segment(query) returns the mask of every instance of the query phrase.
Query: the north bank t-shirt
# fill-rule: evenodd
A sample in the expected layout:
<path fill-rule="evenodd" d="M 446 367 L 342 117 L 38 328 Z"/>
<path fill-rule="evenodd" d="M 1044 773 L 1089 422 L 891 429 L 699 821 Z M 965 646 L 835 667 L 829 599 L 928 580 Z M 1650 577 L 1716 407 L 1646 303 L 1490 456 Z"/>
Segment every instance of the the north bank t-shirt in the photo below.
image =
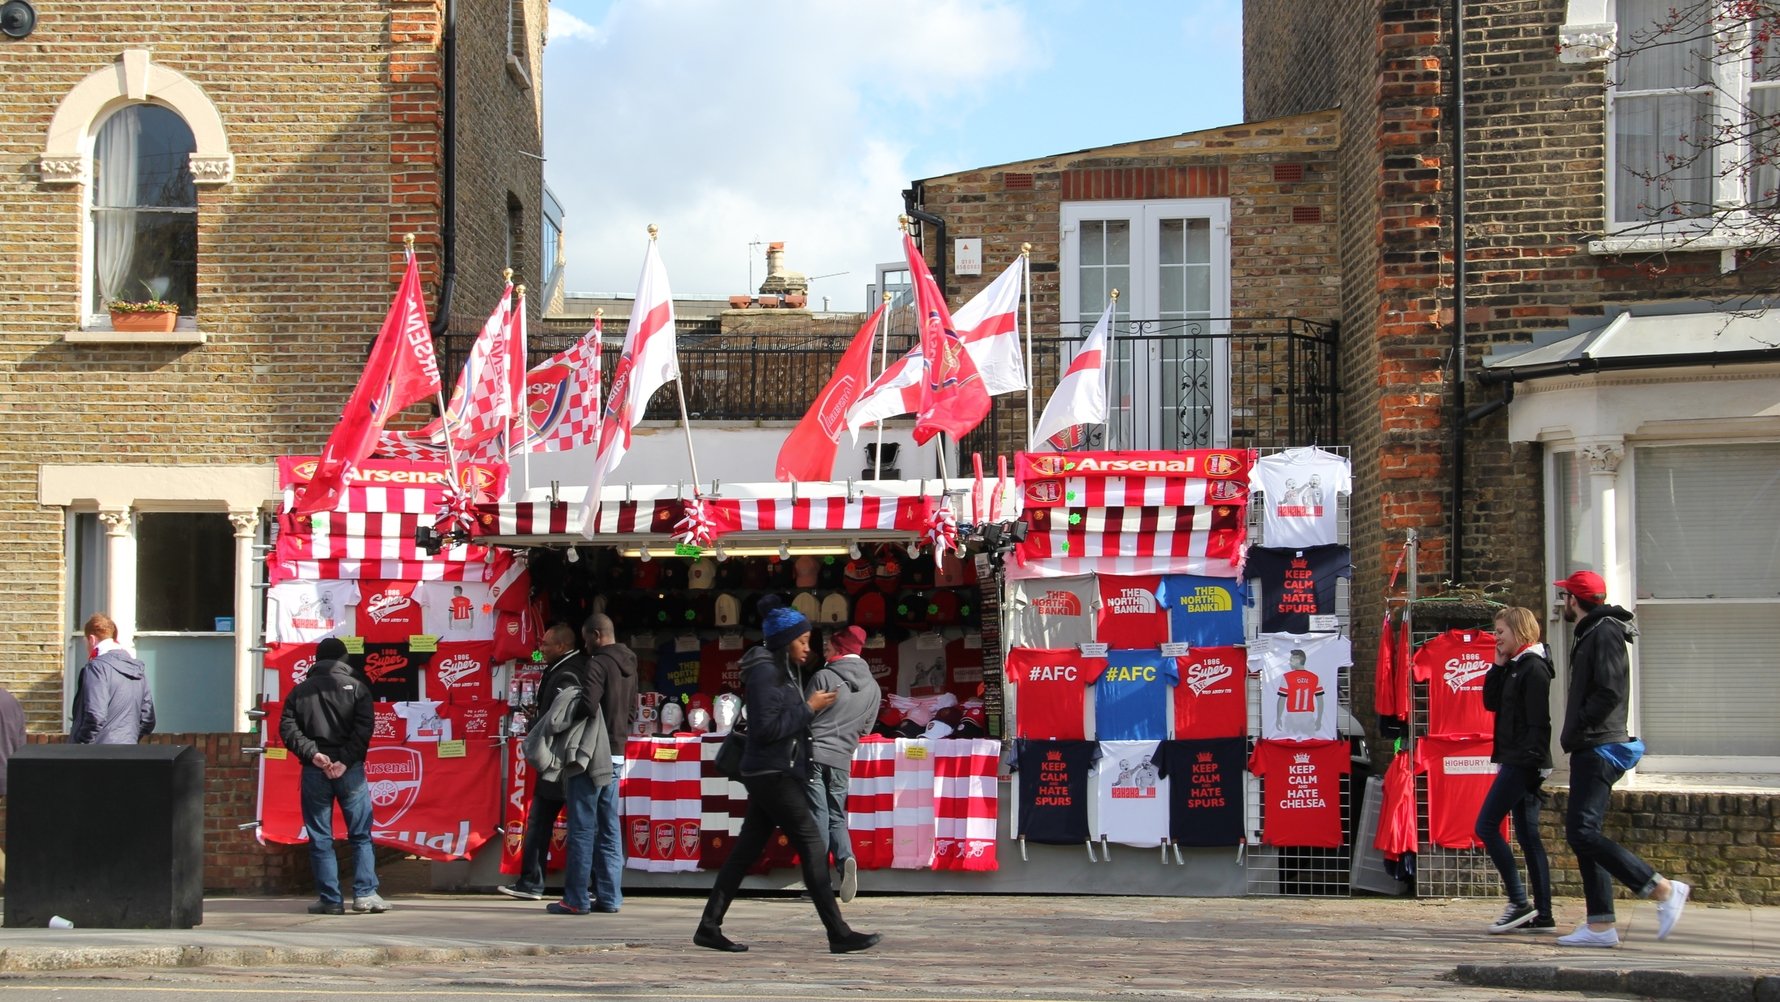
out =
<path fill-rule="evenodd" d="M 1095 711 L 1095 736 L 1102 741 L 1159 740 L 1167 736 L 1166 717 L 1171 686 L 1178 680 L 1176 659 L 1152 650 L 1113 650 L 1108 652 L 1105 671 L 1094 685 Z"/>
<path fill-rule="evenodd" d="M 1168 641 L 1169 612 L 1157 596 L 1162 580 L 1160 575 L 1134 576 L 1100 575 L 1098 581 L 1096 640 L 1118 649 L 1153 649 Z"/>
<path fill-rule="evenodd" d="M 1181 574 L 1165 576 L 1160 587 L 1161 598 L 1168 611 L 1170 641 L 1195 646 L 1223 646 L 1242 643 L 1244 639 L 1243 611 L 1247 593 L 1242 580 Z"/>
<path fill-rule="evenodd" d="M 1093 575 L 1078 576 L 1021 580 L 1010 583 L 1009 620 L 1009 644 L 1014 647 L 1045 648 L 1072 647 L 1095 641 L 1095 604 L 1100 593 Z"/>
<path fill-rule="evenodd" d="M 1169 789 L 1169 839 L 1180 845 L 1196 847 L 1217 847 L 1235 845 L 1242 841 L 1244 756 L 1247 750 L 1244 738 L 1228 738 L 1198 741 L 1173 740 L 1160 743 L 1153 760 Z"/>
<path fill-rule="evenodd" d="M 1053 844 L 1078 844 L 1089 840 L 1088 807 L 1090 770 L 1097 753 L 1097 743 L 1086 741 L 1023 741 L 1016 742 L 1012 764 L 1019 791 L 1017 835 L 1034 842 Z"/>

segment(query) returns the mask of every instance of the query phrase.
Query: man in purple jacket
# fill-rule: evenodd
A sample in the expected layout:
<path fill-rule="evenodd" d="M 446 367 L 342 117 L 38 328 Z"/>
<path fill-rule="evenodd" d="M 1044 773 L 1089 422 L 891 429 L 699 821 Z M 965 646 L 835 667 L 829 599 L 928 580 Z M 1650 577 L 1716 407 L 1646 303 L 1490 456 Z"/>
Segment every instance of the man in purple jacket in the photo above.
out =
<path fill-rule="evenodd" d="M 155 711 L 143 664 L 118 642 L 115 623 L 105 614 L 95 613 L 86 620 L 83 631 L 92 655 L 81 671 L 73 705 L 69 743 L 112 744 L 134 744 L 155 729 Z"/>

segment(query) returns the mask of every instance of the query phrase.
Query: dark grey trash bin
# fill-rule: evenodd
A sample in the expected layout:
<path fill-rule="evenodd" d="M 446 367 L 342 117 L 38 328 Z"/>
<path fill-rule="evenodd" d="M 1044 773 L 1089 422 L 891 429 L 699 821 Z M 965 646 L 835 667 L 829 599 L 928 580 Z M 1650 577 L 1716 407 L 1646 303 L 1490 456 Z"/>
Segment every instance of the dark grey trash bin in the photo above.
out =
<path fill-rule="evenodd" d="M 70 920 L 76 928 L 190 928 L 202 922 L 204 757 L 190 745 L 60 745 L 29 745 L 16 750 L 8 766 L 7 827 L 7 878 L 3 921 L 6 927 L 45 927 L 54 915 Z"/>

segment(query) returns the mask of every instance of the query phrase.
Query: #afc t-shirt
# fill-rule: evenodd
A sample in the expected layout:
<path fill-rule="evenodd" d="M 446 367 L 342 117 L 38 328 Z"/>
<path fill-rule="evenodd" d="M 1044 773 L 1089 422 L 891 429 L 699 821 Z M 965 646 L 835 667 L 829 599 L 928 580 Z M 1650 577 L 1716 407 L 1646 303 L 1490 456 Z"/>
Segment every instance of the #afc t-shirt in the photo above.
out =
<path fill-rule="evenodd" d="M 1429 698 L 1428 733 L 1437 736 L 1493 735 L 1494 714 L 1484 708 L 1482 697 L 1483 683 L 1495 657 L 1495 638 L 1489 631 L 1452 629 L 1426 642 L 1414 652 L 1412 666 L 1414 680 L 1428 683 Z"/>
<path fill-rule="evenodd" d="M 1016 648 L 1008 652 L 1006 664 L 1007 677 L 1015 685 L 1015 737 L 1063 741 L 1086 740 L 1086 731 L 1084 716 L 1086 687 L 1099 679 L 1107 668 L 1107 658 L 1085 658 L 1075 649 L 1040 649 Z"/>
<path fill-rule="evenodd" d="M 1151 650 L 1113 650 L 1108 652 L 1105 671 L 1094 685 L 1096 737 L 1103 741 L 1140 740 L 1159 740 L 1167 736 L 1166 718 L 1170 688 L 1178 679 L 1176 659 Z"/>

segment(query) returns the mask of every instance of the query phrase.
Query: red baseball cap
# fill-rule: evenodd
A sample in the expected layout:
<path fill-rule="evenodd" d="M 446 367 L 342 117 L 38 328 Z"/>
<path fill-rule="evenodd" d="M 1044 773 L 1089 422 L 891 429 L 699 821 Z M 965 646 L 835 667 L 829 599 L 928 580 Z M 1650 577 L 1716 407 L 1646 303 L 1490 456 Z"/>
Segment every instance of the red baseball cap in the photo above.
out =
<path fill-rule="evenodd" d="M 1586 602 L 1597 603 L 1606 598 L 1606 587 L 1603 578 L 1593 571 L 1580 570 L 1574 572 L 1567 578 L 1553 582 L 1554 586 Z"/>

